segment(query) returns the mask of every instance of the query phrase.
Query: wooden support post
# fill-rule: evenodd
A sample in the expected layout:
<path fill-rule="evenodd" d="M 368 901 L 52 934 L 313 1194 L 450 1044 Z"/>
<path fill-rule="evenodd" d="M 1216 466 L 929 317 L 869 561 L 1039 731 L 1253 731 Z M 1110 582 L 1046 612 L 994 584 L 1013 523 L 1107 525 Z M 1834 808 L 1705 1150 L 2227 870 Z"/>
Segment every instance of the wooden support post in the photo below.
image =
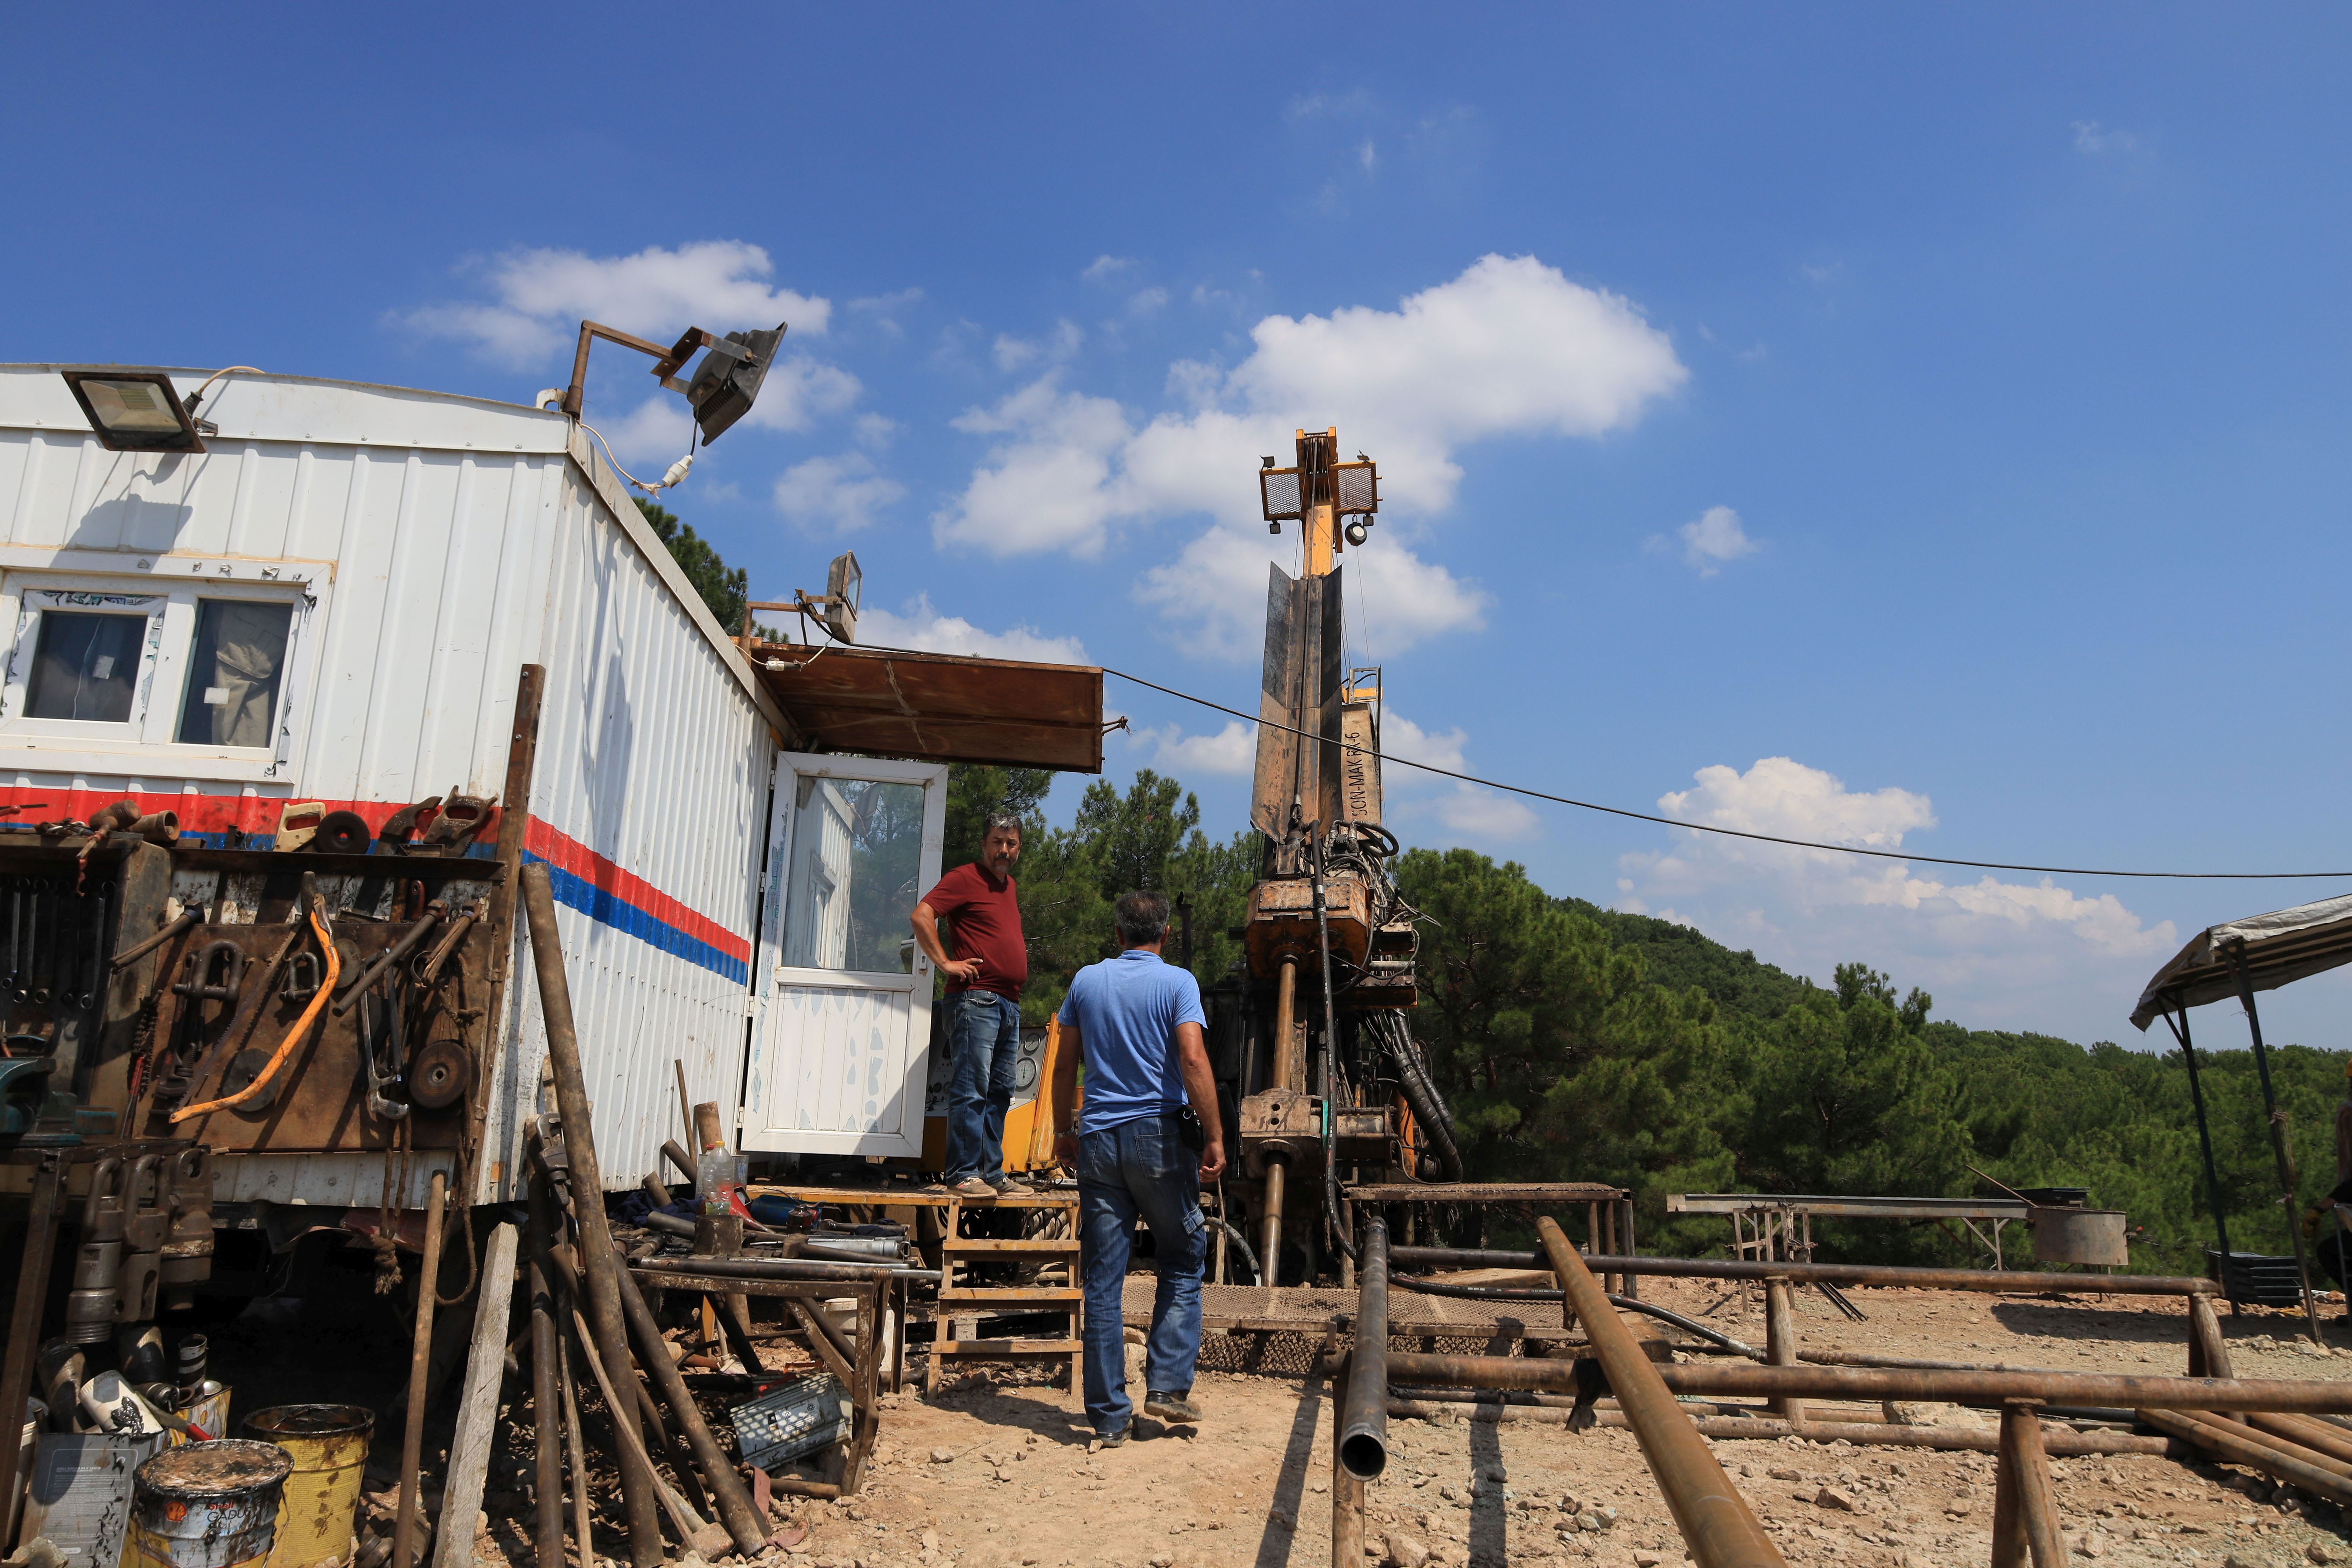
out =
<path fill-rule="evenodd" d="M 517 1251 L 517 1228 L 503 1221 L 492 1228 L 477 1287 L 478 1304 L 458 1416 L 444 1484 L 444 1500 L 434 1555 L 435 1568 L 469 1568 L 474 1559 L 473 1522 L 479 1511 L 498 1417 Z"/>
<path fill-rule="evenodd" d="M 1798 1366 L 1797 1337 L 1793 1322 L 1793 1297 L 1789 1279 L 1776 1277 L 1766 1280 L 1767 1352 L 1769 1365 Z M 1775 1415 L 1801 1428 L 1806 1418 L 1807 1403 L 1801 1399 L 1777 1398 L 1769 1402 L 1769 1407 Z"/>
<path fill-rule="evenodd" d="M 418 1272 L 418 1291 L 400 1476 L 392 1568 L 411 1568 L 415 1560 L 415 1537 L 419 1520 L 421 1458 L 428 1364 L 446 1203 L 446 1175 L 436 1170 L 430 1182 L 424 1256 Z"/>
<path fill-rule="evenodd" d="M 2002 1406 L 1993 1525 L 1992 1568 L 2066 1568 L 2066 1549 L 2059 1523 L 2038 1413 L 2039 1401 L 2008 1401 Z"/>

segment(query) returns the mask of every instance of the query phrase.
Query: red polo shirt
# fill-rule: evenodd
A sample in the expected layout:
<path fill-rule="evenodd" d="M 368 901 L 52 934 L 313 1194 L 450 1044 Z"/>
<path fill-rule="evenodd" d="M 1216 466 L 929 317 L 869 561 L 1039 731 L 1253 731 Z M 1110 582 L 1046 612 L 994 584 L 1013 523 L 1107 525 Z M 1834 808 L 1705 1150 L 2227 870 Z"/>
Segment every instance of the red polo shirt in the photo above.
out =
<path fill-rule="evenodd" d="M 949 871 L 921 900 L 940 919 L 952 921 L 949 955 L 958 962 L 978 958 L 982 966 L 976 985 L 1018 1001 L 1027 975 L 1027 959 L 1014 879 L 995 879 L 977 862 Z M 969 988 L 965 984 L 950 979 L 947 989 L 950 995 Z"/>

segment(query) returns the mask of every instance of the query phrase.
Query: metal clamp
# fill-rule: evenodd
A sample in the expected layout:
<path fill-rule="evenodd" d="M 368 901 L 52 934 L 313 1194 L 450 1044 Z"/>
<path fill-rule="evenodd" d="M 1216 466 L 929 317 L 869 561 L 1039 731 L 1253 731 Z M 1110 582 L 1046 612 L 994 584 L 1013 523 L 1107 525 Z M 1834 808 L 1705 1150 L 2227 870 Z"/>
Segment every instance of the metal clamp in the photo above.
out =
<path fill-rule="evenodd" d="M 188 954 L 183 964 L 182 977 L 172 984 L 173 994 L 198 1001 L 216 1001 L 235 1005 L 241 994 L 247 960 L 243 950 L 233 941 L 224 939 L 212 942 Z"/>

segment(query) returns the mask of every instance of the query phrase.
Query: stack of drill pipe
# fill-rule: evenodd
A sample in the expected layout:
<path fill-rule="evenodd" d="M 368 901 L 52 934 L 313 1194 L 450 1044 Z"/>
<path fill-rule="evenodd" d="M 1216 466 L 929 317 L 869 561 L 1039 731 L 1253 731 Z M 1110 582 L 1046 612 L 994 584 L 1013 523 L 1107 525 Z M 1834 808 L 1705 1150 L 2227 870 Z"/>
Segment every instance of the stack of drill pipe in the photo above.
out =
<path fill-rule="evenodd" d="M 2352 1461 L 2344 1457 L 2343 1435 L 2286 1415 L 2260 1411 L 2249 1412 L 2245 1422 L 2233 1422 L 2207 1410 L 2146 1408 L 2136 1413 L 2144 1423 L 2197 1447 L 2218 1459 L 2252 1468 L 2340 1505 L 2352 1506 Z"/>
<path fill-rule="evenodd" d="M 1675 1403 L 1660 1374 L 1672 1369 L 1650 1362 L 1555 1220 L 1544 1215 L 1537 1226 L 1546 1256 L 1579 1321 L 1584 1326 L 1681 1533 L 1701 1568 L 1783 1568 L 1784 1559 L 1703 1440 Z M 1412 1377 L 1403 1361 L 1449 1361 L 1456 1358 L 1390 1356 L 1389 1376 Z M 1555 1363 L 1574 1378 L 1573 1363 Z M 1504 1362 L 1511 1358 L 1465 1358 Z"/>
<path fill-rule="evenodd" d="M 2043 1293 L 2185 1297 L 2219 1295 L 2221 1288 L 2212 1280 L 2196 1277 L 2098 1275 L 1843 1264 L 1608 1256 L 1591 1256 L 1581 1259 L 1591 1272 L 1761 1282 L 1777 1277 L 1794 1283 L 1958 1290 L 2015 1294 Z M 1540 1254 L 1522 1251 L 1398 1246 L 1391 1248 L 1391 1265 L 1396 1268 L 1537 1268 L 1544 1267 Z"/>
<path fill-rule="evenodd" d="M 652 1568 L 667 1557 L 656 1509 L 667 1511 L 685 1543 L 708 1557 L 732 1547 L 748 1559 L 764 1549 L 767 1532 L 744 1484 L 719 1447 L 678 1372 L 649 1310 L 623 1264 L 603 1209 L 603 1186 L 547 868 L 535 864 L 523 868 L 520 882 L 539 984 L 572 1194 L 571 1218 L 577 1233 L 578 1267 L 571 1283 L 582 1288 L 586 1310 L 568 1313 L 579 1350 L 605 1400 L 617 1451 L 633 1568 Z M 640 1412 L 652 1414 L 652 1426 L 684 1486 L 714 1504 L 719 1523 L 709 1526 L 656 1471 L 637 1429 Z M 650 1374 L 669 1411 L 670 1426 L 664 1425 L 631 1360 L 631 1335 L 636 1340 L 639 1364 Z M 579 1550 L 583 1560 L 592 1553 L 583 1521 Z M 543 1442 L 552 1412 L 541 1411 Z M 559 1279 L 574 1272 L 557 1267 Z"/>

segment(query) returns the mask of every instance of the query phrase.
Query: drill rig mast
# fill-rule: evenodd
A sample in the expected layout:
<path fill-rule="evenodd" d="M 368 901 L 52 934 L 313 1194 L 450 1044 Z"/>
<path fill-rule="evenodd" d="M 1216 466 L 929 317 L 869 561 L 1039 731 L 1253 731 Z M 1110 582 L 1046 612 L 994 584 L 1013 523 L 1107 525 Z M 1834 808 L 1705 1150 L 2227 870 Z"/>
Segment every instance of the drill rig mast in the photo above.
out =
<path fill-rule="evenodd" d="M 1365 542 L 1378 507 L 1377 469 L 1368 458 L 1339 463 L 1337 430 L 1297 433 L 1297 466 L 1278 469 L 1269 457 L 1260 475 L 1264 514 L 1274 532 L 1295 518 L 1304 532 L 1304 576 L 1271 567 L 1251 823 L 1263 835 L 1263 868 L 1250 894 L 1240 986 L 1219 988 L 1240 1004 L 1240 1047 L 1232 1064 L 1238 1152 L 1261 1246 L 1261 1281 L 1279 1282 L 1287 1235 L 1304 1255 L 1303 1278 L 1315 1279 L 1321 1240 L 1352 1258 L 1349 1226 L 1341 1220 L 1340 1173 L 1391 1183 L 1460 1175 L 1448 1118 L 1406 1026 L 1416 994 L 1414 913 L 1399 896 L 1389 866 L 1400 847 L 1381 824 L 1381 670 L 1346 664 L 1339 555 Z"/>

